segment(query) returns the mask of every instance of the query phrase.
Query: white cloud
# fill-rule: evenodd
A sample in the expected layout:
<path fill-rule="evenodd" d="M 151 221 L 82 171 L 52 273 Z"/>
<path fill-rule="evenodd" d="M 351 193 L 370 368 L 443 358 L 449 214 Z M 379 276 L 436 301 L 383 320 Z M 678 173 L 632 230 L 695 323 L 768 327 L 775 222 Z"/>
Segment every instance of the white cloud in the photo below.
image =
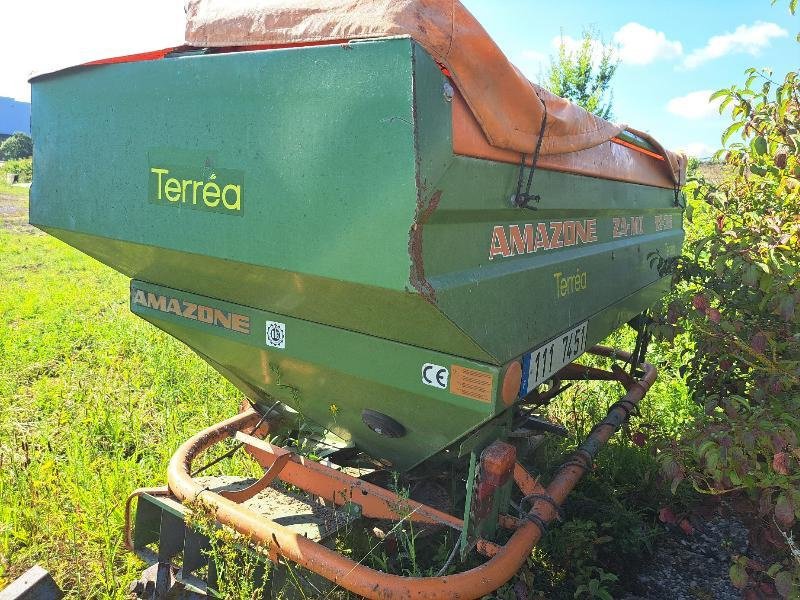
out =
<path fill-rule="evenodd" d="M 668 40 L 665 34 L 635 22 L 629 22 L 613 34 L 613 41 L 616 48 L 616 52 L 622 63 L 633 65 L 646 65 L 660 59 L 669 59 L 681 56 L 683 52 L 682 44 L 678 41 Z"/>
<path fill-rule="evenodd" d="M 685 145 L 683 148 L 679 149 L 684 152 L 689 156 L 702 159 L 712 157 L 716 150 L 709 145 L 703 142 L 694 142 Z"/>
<path fill-rule="evenodd" d="M 9 22 L 0 35 L 0 96 L 8 96 L 27 101 L 30 97 L 30 88 L 26 81 L 33 72 L 39 73 L 97 59 L 158 49 L 182 44 L 184 36 L 184 17 L 183 0 L 140 0 L 130 3 L 123 3 L 106 0 L 74 0 L 70 2 L 54 2 L 47 0 L 30 0 L 14 3 L 13 9 L 6 7 L 0 8 L 0 16 L 9 16 Z"/>
<path fill-rule="evenodd" d="M 544 53 L 533 50 L 526 50 L 521 53 L 519 60 L 516 61 L 517 65 L 526 76 L 533 81 L 537 81 L 541 79 L 550 63 L 549 57 Z"/>
<path fill-rule="evenodd" d="M 708 118 L 718 114 L 721 99 L 711 101 L 710 96 L 714 93 L 710 90 L 700 90 L 688 94 L 684 96 L 674 98 L 669 101 L 667 105 L 668 112 L 681 117 L 694 120 Z"/>
<path fill-rule="evenodd" d="M 695 68 L 704 63 L 733 53 L 744 53 L 757 56 L 762 50 L 770 45 L 772 39 L 784 37 L 788 35 L 787 31 L 776 24 L 758 21 L 752 25 L 741 25 L 732 33 L 728 33 L 711 37 L 705 46 L 690 53 L 685 59 L 683 64 L 687 69 Z"/>
<path fill-rule="evenodd" d="M 661 59 L 673 59 L 683 55 L 683 45 L 678 41 L 669 40 L 664 32 L 657 31 L 635 22 L 630 22 L 623 26 L 612 35 L 612 43 L 604 44 L 598 40 L 593 40 L 591 46 L 593 65 L 598 66 L 605 52 L 612 51 L 612 57 L 624 64 L 641 66 L 646 65 Z M 580 49 L 583 40 L 566 35 L 552 39 L 552 47 L 558 51 L 563 40 L 567 50 L 573 53 Z"/>

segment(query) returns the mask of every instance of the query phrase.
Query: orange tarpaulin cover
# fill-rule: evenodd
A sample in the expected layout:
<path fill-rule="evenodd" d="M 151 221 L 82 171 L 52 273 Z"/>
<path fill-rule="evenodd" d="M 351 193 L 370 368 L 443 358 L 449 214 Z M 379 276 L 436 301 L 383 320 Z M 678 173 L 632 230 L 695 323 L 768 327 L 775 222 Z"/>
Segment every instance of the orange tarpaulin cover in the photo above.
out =
<path fill-rule="evenodd" d="M 199 47 L 243 46 L 268 44 L 283 45 L 407 35 L 419 43 L 439 62 L 447 68 L 491 146 L 522 153 L 534 153 L 547 104 L 547 124 L 540 152 L 544 155 L 571 153 L 598 146 L 619 135 L 625 128 L 602 119 L 530 82 L 508 59 L 471 13 L 458 0 L 187 0 L 186 43 Z M 665 151 L 675 184 L 682 180 L 683 161 L 681 157 Z"/>

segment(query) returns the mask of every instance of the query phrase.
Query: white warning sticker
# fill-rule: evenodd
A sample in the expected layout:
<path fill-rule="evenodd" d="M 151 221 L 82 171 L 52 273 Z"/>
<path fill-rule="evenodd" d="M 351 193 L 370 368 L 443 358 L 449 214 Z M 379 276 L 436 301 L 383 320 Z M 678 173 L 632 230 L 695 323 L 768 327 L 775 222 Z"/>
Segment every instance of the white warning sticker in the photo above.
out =
<path fill-rule="evenodd" d="M 286 324 L 278 322 L 268 321 L 266 323 L 266 342 L 267 346 L 276 348 L 285 349 L 286 341 Z"/>
<path fill-rule="evenodd" d="M 448 389 L 449 372 L 447 368 L 442 366 L 429 363 L 425 363 L 422 367 L 421 375 L 423 384 L 440 389 Z"/>

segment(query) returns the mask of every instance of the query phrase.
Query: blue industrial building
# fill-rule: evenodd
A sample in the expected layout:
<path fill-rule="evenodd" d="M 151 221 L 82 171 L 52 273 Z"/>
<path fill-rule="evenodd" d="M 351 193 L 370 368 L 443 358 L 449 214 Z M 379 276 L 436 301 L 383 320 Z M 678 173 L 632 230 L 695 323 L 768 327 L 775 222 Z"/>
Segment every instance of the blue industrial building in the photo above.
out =
<path fill-rule="evenodd" d="M 15 133 L 20 132 L 30 134 L 30 121 L 31 107 L 30 103 L 20 101 L 6 97 L 0 97 L 0 142 Z"/>

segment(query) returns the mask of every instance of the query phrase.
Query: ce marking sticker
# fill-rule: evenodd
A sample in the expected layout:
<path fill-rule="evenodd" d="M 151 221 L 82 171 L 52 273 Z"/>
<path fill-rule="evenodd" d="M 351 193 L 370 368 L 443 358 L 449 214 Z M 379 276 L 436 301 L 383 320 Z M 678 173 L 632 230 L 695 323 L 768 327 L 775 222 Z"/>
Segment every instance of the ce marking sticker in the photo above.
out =
<path fill-rule="evenodd" d="M 440 389 L 448 389 L 449 372 L 447 368 L 442 366 L 429 363 L 425 363 L 422 367 L 421 373 L 422 383 L 426 385 Z"/>

